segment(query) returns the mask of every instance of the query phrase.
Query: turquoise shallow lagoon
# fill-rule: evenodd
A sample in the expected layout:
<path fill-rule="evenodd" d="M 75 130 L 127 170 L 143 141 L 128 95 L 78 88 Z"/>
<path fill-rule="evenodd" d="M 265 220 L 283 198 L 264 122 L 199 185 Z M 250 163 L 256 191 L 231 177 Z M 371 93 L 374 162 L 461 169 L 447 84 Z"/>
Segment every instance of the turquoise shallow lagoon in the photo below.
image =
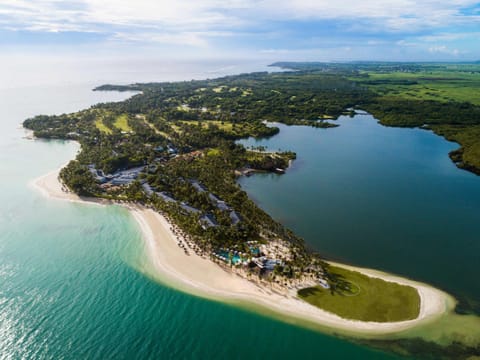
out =
<path fill-rule="evenodd" d="M 75 111 L 100 101 L 120 100 L 129 94 L 91 93 L 92 84 L 82 85 L 25 87 L 0 91 L 0 180 L 0 359 L 216 359 L 263 358 L 292 359 L 300 357 L 308 359 L 324 358 L 391 359 L 392 355 L 380 352 L 343 340 L 283 323 L 251 312 L 184 294 L 152 281 L 137 270 L 144 266 L 143 243 L 137 225 L 125 210 L 118 207 L 104 207 L 84 205 L 46 199 L 28 185 L 33 179 L 59 167 L 73 157 L 78 149 L 75 144 L 61 141 L 34 141 L 23 139 L 24 131 L 18 126 L 27 117 L 42 113 L 48 114 Z"/>

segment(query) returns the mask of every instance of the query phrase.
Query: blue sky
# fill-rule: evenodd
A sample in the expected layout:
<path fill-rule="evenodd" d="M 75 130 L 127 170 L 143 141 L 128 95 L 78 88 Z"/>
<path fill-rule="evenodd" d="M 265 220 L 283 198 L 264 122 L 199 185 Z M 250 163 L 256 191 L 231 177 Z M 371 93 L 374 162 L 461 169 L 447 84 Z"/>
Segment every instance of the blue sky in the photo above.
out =
<path fill-rule="evenodd" d="M 73 1 L 53 0 L 2 0 L 0 4 L 0 55 L 19 54 L 86 54 L 102 56 L 135 54 L 189 59 L 222 57 L 281 60 L 308 60 L 331 61 L 340 60 L 447 61 L 480 60 L 480 2 L 466 0 L 392 0 L 388 1 L 370 0 L 302 0 L 298 1 L 276 0 L 198 0 L 194 1 L 176 0 L 77 0 Z"/>

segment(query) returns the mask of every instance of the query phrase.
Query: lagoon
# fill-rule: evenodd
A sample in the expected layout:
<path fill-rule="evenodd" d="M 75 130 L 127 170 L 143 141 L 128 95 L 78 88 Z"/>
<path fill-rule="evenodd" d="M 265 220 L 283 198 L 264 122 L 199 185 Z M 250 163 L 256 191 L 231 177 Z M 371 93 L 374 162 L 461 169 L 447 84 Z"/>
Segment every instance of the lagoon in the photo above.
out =
<path fill-rule="evenodd" d="M 340 117 L 337 128 L 322 129 L 274 124 L 282 129 L 279 134 L 269 139 L 240 141 L 247 146 L 265 146 L 271 150 L 291 150 L 297 152 L 297 159 L 284 175 L 258 174 L 240 179 L 241 186 L 261 207 L 303 237 L 309 246 L 328 258 L 361 266 L 372 267 L 429 283 L 448 291 L 465 302 L 466 311 L 480 311 L 480 284 L 477 279 L 480 248 L 478 218 L 480 214 L 480 177 L 456 168 L 448 156 L 448 152 L 459 147 L 454 143 L 448 142 L 427 130 L 382 127 L 370 114 L 360 114 L 353 117 Z"/>

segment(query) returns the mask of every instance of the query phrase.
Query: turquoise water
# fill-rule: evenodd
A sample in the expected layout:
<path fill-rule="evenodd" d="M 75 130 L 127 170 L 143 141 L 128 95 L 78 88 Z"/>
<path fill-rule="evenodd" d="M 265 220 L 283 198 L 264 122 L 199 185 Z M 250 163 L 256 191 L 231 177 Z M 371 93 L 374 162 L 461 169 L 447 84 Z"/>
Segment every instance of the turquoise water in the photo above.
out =
<path fill-rule="evenodd" d="M 403 275 L 435 285 L 451 293 L 469 304 L 467 311 L 480 311 L 480 284 L 478 280 L 480 257 L 479 225 L 480 205 L 480 177 L 456 168 L 448 157 L 448 152 L 459 147 L 427 131 L 418 129 L 389 128 L 381 126 L 369 115 L 358 115 L 353 118 L 344 117 L 340 119 L 338 128 L 324 129 L 280 125 L 281 133 L 267 140 L 249 139 L 241 142 L 247 145 L 262 145 L 272 149 L 289 149 L 297 152 L 297 159 L 285 175 L 259 174 L 240 180 L 240 184 L 261 207 L 305 238 L 309 246 L 329 258 L 367 267 L 371 267 Z"/>
<path fill-rule="evenodd" d="M 125 210 L 114 206 L 102 207 L 46 199 L 29 186 L 31 180 L 59 167 L 75 155 L 77 148 L 76 144 L 59 141 L 33 141 L 22 139 L 23 132 L 18 126 L 24 118 L 41 113 L 51 114 L 79 110 L 99 101 L 120 100 L 127 94 L 90 92 L 92 85 L 71 85 L 65 86 L 42 86 L 0 90 L 0 176 L 1 182 L 0 205 L 0 359 L 173 359 L 192 358 L 197 359 L 276 358 L 281 359 L 322 358 L 388 359 L 392 356 L 336 338 L 290 325 L 230 306 L 205 300 L 176 291 L 154 282 L 136 270 L 144 267 L 143 245 L 138 227 Z"/>

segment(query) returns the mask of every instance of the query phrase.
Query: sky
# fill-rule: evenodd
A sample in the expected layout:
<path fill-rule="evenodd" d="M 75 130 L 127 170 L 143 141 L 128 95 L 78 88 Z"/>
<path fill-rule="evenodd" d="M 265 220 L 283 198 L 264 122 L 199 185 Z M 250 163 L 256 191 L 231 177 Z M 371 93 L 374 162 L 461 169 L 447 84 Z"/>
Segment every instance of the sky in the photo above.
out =
<path fill-rule="evenodd" d="M 467 61 L 480 59 L 480 2 L 468 0 L 297 0 L 167 0 L 0 0 L 0 57 L 14 59 L 25 57 L 46 58 L 60 55 L 78 58 L 111 57 L 161 57 L 167 59 L 207 59 L 230 58 L 274 60 L 334 61 L 369 60 L 396 61 Z"/>

